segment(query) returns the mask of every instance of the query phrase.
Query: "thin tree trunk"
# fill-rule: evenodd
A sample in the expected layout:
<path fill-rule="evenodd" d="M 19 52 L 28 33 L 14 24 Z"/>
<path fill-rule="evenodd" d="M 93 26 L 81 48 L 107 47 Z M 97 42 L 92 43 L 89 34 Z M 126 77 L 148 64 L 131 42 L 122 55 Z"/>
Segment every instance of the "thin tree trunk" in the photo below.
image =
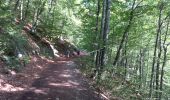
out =
<path fill-rule="evenodd" d="M 43 7 L 45 6 L 46 2 L 45 0 L 42 5 L 36 10 L 34 16 L 34 20 L 33 24 L 32 31 L 35 31 L 38 23 L 38 19 L 41 14 L 43 11 Z"/>
<path fill-rule="evenodd" d="M 106 6 L 105 13 L 106 11 L 105 15 L 104 28 L 102 36 L 103 34 L 102 38 L 103 37 L 102 43 L 103 42 L 102 44 L 103 48 L 103 50 L 101 52 L 101 66 L 103 66 L 105 62 L 105 58 L 106 54 L 105 56 L 106 51 L 106 47 L 108 36 L 110 30 L 109 29 L 110 15 L 110 10 L 111 0 L 103 0 L 106 1 Z"/>
<path fill-rule="evenodd" d="M 21 3 L 20 8 L 20 19 L 22 22 L 23 18 L 23 9 L 24 1 L 23 0 L 19 1 L 21 2 L 20 5 Z"/>
<path fill-rule="evenodd" d="M 18 6 L 19 6 L 19 4 L 20 0 L 17 0 L 15 4 L 14 11 L 16 11 Z"/>
<path fill-rule="evenodd" d="M 30 0 L 27 0 L 26 9 L 23 20 L 26 20 L 28 13 L 29 6 L 30 2 Z"/>
<path fill-rule="evenodd" d="M 101 7 L 100 6 L 100 0 L 97 1 L 97 5 L 96 18 L 96 29 L 95 29 L 97 37 L 96 36 L 96 41 L 98 41 L 98 37 L 99 33 L 98 35 L 99 31 L 99 16 Z M 97 48 L 95 59 L 95 65 L 97 72 L 98 74 L 99 72 L 99 53 L 98 49 L 100 48 L 99 43 L 96 48 Z"/>
<path fill-rule="evenodd" d="M 124 64 L 125 71 L 124 74 L 124 80 L 126 80 L 127 73 L 128 67 L 127 69 L 128 65 L 128 61 L 126 60 L 128 60 L 127 55 L 127 47 L 128 39 L 128 35 L 127 33 L 125 42 L 125 46 L 124 50 L 125 48 L 124 53 L 124 61 L 125 59 Z"/>
<path fill-rule="evenodd" d="M 106 0 L 103 0 L 103 6 L 102 15 L 101 28 L 100 32 L 99 41 L 101 41 L 102 41 L 104 32 L 104 29 L 105 25 L 104 27 L 105 23 L 105 20 L 106 16 L 105 18 L 106 14 Z M 100 55 L 99 58 L 100 56 L 99 60 L 100 68 L 102 64 L 102 58 L 103 60 L 102 56 L 103 43 L 101 43 L 100 46 L 101 49 L 102 48 L 101 50 L 100 48 L 99 54 Z M 99 43 L 100 43 L 101 42 L 99 42 Z"/>
<path fill-rule="evenodd" d="M 165 37 L 163 42 L 163 46 L 164 54 L 163 62 L 161 70 L 160 83 L 160 88 L 159 86 L 160 91 L 159 96 L 159 100 L 161 100 L 162 96 L 163 86 L 163 80 L 164 72 L 164 68 L 166 64 L 167 58 L 167 46 L 165 46 L 165 43 L 167 39 L 167 36 L 169 28 L 169 24 L 170 22 L 168 21 L 166 29 Z"/>
<path fill-rule="evenodd" d="M 159 92 L 158 93 L 159 89 L 159 76 L 160 72 L 159 74 L 160 67 L 159 69 L 160 65 L 160 61 L 162 53 L 162 49 L 161 42 L 162 38 L 161 40 L 161 34 L 160 32 L 159 41 L 159 46 L 158 55 L 156 69 L 156 98 L 158 98 Z"/>
<path fill-rule="evenodd" d="M 136 0 L 134 0 L 133 3 L 130 14 L 129 19 L 128 25 L 127 26 L 124 32 L 123 33 L 122 39 L 120 43 L 119 47 L 117 51 L 116 56 L 114 60 L 113 65 L 114 67 L 116 65 L 120 56 L 120 52 L 123 46 L 124 42 L 126 38 L 126 36 L 128 33 L 132 24 L 133 19 L 134 17 L 134 13 Z"/>
<path fill-rule="evenodd" d="M 49 4 L 48 7 L 49 5 L 48 10 L 49 15 L 50 14 L 53 4 L 53 0 L 49 0 Z"/>
<path fill-rule="evenodd" d="M 163 8 L 163 4 L 164 3 L 160 4 L 159 9 L 159 16 L 158 23 L 158 27 L 156 35 L 155 45 L 154 50 L 153 60 L 152 67 L 151 75 L 150 86 L 149 97 L 152 98 L 153 89 L 154 81 L 153 82 L 155 70 L 155 66 L 157 55 L 157 50 L 159 38 L 160 33 L 162 24 L 161 25 L 162 12 Z"/>
<path fill-rule="evenodd" d="M 139 62 L 139 82 L 140 80 L 139 89 L 143 88 L 142 87 L 142 83 L 143 73 L 143 62 L 142 64 L 143 60 L 142 62 L 143 54 L 142 49 L 140 49 Z"/>
<path fill-rule="evenodd" d="M 160 84 L 160 88 L 159 86 L 160 91 L 159 96 L 159 100 L 161 100 L 162 96 L 163 86 L 163 80 L 164 72 L 164 68 L 166 64 L 167 58 L 167 47 L 164 47 L 164 53 L 163 64 L 161 70 Z"/>

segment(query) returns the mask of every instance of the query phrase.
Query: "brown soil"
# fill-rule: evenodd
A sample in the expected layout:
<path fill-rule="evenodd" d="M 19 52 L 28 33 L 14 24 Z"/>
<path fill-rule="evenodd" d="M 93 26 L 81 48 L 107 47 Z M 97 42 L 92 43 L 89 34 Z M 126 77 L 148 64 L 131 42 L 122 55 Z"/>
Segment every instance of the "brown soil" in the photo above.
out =
<path fill-rule="evenodd" d="M 11 72 L 12 73 L 7 75 L 1 74 L 0 77 L 0 100 L 107 100 L 102 98 L 102 99 L 98 97 L 97 93 L 92 89 L 88 83 L 88 82 L 85 77 L 84 78 L 76 67 L 76 65 L 72 59 L 64 58 L 59 58 L 54 60 L 50 60 L 42 57 L 33 56 L 31 62 L 24 68 L 22 72 L 19 73 Z"/>

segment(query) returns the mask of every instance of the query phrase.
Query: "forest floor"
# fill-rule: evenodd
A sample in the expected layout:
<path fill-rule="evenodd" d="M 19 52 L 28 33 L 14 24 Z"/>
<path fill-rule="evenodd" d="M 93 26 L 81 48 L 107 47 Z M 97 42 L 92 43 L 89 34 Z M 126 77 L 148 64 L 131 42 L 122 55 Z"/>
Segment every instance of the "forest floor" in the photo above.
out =
<path fill-rule="evenodd" d="M 29 64 L 28 63 L 21 72 L 17 73 L 11 71 L 11 74 L 0 74 L 0 100 L 107 100 L 98 96 L 94 89 L 90 87 L 88 80 L 84 77 L 76 67 L 77 66 L 73 60 L 75 59 L 71 58 L 59 58 L 54 60 L 50 60 L 46 58 L 35 56 L 33 56 Z"/>

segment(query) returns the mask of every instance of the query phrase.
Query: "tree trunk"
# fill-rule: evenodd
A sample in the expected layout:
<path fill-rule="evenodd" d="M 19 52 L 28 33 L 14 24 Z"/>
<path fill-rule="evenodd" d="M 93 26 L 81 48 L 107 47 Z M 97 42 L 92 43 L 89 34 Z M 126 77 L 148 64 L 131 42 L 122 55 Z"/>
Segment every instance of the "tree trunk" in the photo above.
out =
<path fill-rule="evenodd" d="M 111 0 L 103 0 L 106 2 L 103 2 L 107 4 L 105 5 L 106 4 L 102 5 L 107 7 L 103 7 L 105 8 L 105 11 L 102 13 L 106 15 L 104 17 L 106 18 L 102 18 L 105 20 L 103 24 L 104 24 L 103 31 L 101 35 L 102 35 L 102 43 L 103 41 L 102 46 L 103 49 L 101 51 L 101 66 L 103 66 L 105 62 L 105 58 L 106 54 L 105 56 L 106 50 L 106 46 L 108 37 L 109 29 L 110 15 L 110 10 Z"/>
<path fill-rule="evenodd" d="M 40 7 L 36 9 L 35 13 L 34 14 L 34 20 L 32 29 L 33 33 L 35 31 L 38 24 L 38 19 L 41 14 L 43 11 L 43 9 L 46 3 L 46 1 L 43 1 L 42 5 L 40 5 Z"/>
<path fill-rule="evenodd" d="M 163 51 L 164 53 L 163 58 L 163 62 L 161 70 L 160 81 L 160 85 L 159 89 L 160 91 L 159 96 L 159 100 L 161 100 L 162 96 L 163 86 L 163 80 L 164 72 L 164 68 L 166 64 L 167 58 L 167 46 L 165 46 L 165 42 L 166 42 L 169 28 L 169 24 L 170 22 L 168 21 L 166 29 L 166 31 L 163 43 Z"/>
<path fill-rule="evenodd" d="M 163 64 L 161 70 L 160 83 L 160 88 L 159 86 L 160 91 L 159 96 L 159 100 L 161 100 L 162 96 L 163 88 L 163 80 L 164 72 L 164 68 L 166 64 L 167 58 L 167 47 L 164 47 L 164 53 Z"/>
<path fill-rule="evenodd" d="M 124 59 L 124 62 L 123 60 L 124 64 L 123 63 L 124 67 L 124 80 L 126 80 L 127 73 L 128 67 L 127 69 L 128 65 L 128 61 L 126 60 L 128 60 L 127 55 L 127 47 L 128 39 L 128 35 L 127 33 L 126 37 L 124 49 L 124 57 L 123 55 Z"/>
<path fill-rule="evenodd" d="M 117 51 L 116 56 L 114 60 L 113 65 L 114 67 L 116 65 L 120 56 L 120 52 L 122 48 L 125 41 L 127 35 L 129 31 L 132 24 L 133 19 L 134 17 L 134 13 L 136 0 L 134 0 L 133 3 L 130 14 L 128 24 L 123 33 L 122 39 L 120 43 L 119 47 Z"/>
<path fill-rule="evenodd" d="M 102 38 L 104 37 L 102 37 L 104 33 L 105 17 L 106 19 L 105 15 L 106 17 L 106 0 L 103 0 L 103 5 L 102 16 L 101 27 L 99 39 L 99 44 L 101 40 L 102 42 Z M 100 68 L 101 70 L 102 60 L 103 60 L 102 55 L 103 43 L 101 43 L 99 47 L 100 48 L 99 55 L 99 62 Z M 101 50 L 101 48 L 102 48 L 102 49 Z"/>
<path fill-rule="evenodd" d="M 28 12 L 30 1 L 31 0 L 27 0 L 26 8 L 23 20 L 26 20 Z"/>
<path fill-rule="evenodd" d="M 19 4 L 20 0 L 17 0 L 15 4 L 14 11 L 16 11 L 18 6 L 19 6 Z"/>
<path fill-rule="evenodd" d="M 22 22 L 23 18 L 23 9 L 24 1 L 23 0 L 19 1 L 21 2 L 20 5 L 20 19 Z"/>
<path fill-rule="evenodd" d="M 161 40 L 161 35 L 160 33 L 159 40 L 159 46 L 158 55 L 156 69 L 156 98 L 160 97 L 158 96 L 159 94 L 158 90 L 159 92 L 159 76 L 160 72 L 159 74 L 160 68 L 159 69 L 160 65 L 160 61 L 162 53 L 162 47 L 161 42 L 162 38 Z"/>
<path fill-rule="evenodd" d="M 159 38 L 161 30 L 162 25 L 161 20 L 162 16 L 163 4 L 164 3 L 160 4 L 159 9 L 159 13 L 158 26 L 156 37 L 154 51 L 153 59 L 152 68 L 151 75 L 150 86 L 149 97 L 152 98 L 153 89 L 154 81 L 153 82 L 155 70 L 155 65 L 157 57 L 157 50 Z"/>
<path fill-rule="evenodd" d="M 53 0 L 49 0 L 48 11 L 49 15 L 50 14 L 53 4 Z"/>
<path fill-rule="evenodd" d="M 143 88 L 142 87 L 143 79 L 142 81 L 143 77 L 143 51 L 144 50 L 140 49 L 139 62 L 139 78 L 140 84 L 139 85 L 139 89 Z"/>
<path fill-rule="evenodd" d="M 99 31 L 99 16 L 101 7 L 100 6 L 100 0 L 97 1 L 97 5 L 96 18 L 96 29 L 95 29 L 97 37 L 96 38 L 96 43 L 98 40 L 99 33 L 98 35 Z M 99 54 L 99 50 L 97 50 L 101 47 L 100 46 L 98 43 L 96 46 L 97 49 L 95 59 L 95 65 L 97 72 L 96 74 L 100 73 L 99 72 L 99 57 L 100 59 Z"/>

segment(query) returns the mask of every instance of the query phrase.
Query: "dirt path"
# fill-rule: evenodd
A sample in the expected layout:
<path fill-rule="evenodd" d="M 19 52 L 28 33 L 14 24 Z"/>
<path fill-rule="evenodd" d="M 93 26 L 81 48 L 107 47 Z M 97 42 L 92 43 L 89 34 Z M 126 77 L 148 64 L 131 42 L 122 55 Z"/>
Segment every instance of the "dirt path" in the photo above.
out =
<path fill-rule="evenodd" d="M 37 70 L 37 72 L 40 71 L 40 72 L 34 75 L 26 75 L 29 77 L 19 78 L 21 79 L 17 81 L 21 81 L 22 80 L 25 82 L 20 82 L 22 83 L 17 87 L 21 86 L 19 87 L 21 88 L 19 92 L 17 91 L 9 92 L 11 91 L 6 92 L 7 96 L 6 99 L 2 99 L 5 100 L 101 100 L 94 91 L 94 90 L 90 88 L 90 86 L 86 80 L 81 74 L 77 68 L 76 70 L 75 63 L 70 59 L 59 59 L 61 60 L 49 61 L 51 62 L 42 61 L 36 62 L 36 64 L 38 63 L 40 64 L 35 66 L 40 67 L 40 68 L 44 66 L 44 68 L 41 72 L 40 70 L 42 69 Z M 26 82 L 24 80 L 30 79 L 32 76 L 32 80 Z M 1 93 L 0 91 L 0 96 L 3 95 L 2 91 Z M 15 75 L 15 77 L 14 79 L 18 78 Z M 34 66 L 36 65 L 31 65 Z"/>

